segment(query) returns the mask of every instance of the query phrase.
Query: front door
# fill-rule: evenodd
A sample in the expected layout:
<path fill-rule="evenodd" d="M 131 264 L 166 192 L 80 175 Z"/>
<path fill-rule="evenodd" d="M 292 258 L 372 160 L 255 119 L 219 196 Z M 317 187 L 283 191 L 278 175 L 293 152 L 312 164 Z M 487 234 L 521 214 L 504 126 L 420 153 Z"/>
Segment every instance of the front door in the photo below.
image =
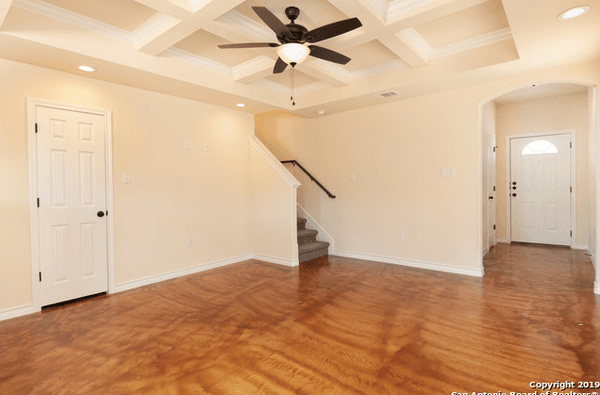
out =
<path fill-rule="evenodd" d="M 511 241 L 561 245 L 571 245 L 571 212 L 570 208 L 571 190 L 571 141 L 569 133 L 539 137 L 517 138 L 511 139 L 511 177 L 509 185 L 511 212 Z"/>
<path fill-rule="evenodd" d="M 35 110 L 37 133 L 37 174 L 38 180 L 40 253 L 41 305 L 47 305 L 107 291 L 108 275 L 106 205 L 106 156 L 105 121 L 104 116 L 37 105 Z"/>

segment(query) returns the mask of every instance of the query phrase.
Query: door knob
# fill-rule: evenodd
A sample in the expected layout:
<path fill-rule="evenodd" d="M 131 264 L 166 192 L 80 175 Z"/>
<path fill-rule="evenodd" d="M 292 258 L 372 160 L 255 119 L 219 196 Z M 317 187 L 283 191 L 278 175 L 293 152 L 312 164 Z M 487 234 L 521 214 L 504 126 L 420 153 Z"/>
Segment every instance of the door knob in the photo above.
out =
<path fill-rule="evenodd" d="M 106 214 L 102 211 L 98 211 L 97 214 L 98 217 L 102 217 Z"/>
<path fill-rule="evenodd" d="M 495 198 L 493 196 L 489 196 L 489 199 L 492 200 Z"/>
<path fill-rule="evenodd" d="M 512 196 L 515 197 L 518 195 L 516 193 L 512 193 Z"/>

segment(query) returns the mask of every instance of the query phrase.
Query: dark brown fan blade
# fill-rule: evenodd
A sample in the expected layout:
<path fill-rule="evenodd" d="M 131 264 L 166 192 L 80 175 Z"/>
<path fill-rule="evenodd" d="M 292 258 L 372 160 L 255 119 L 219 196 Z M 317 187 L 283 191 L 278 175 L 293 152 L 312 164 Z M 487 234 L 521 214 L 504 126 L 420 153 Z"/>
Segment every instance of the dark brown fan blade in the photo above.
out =
<path fill-rule="evenodd" d="M 277 74 L 281 73 L 287 68 L 288 64 L 285 62 L 279 57 L 276 62 L 272 73 Z"/>
<path fill-rule="evenodd" d="M 272 12 L 265 7 L 253 6 L 252 8 L 255 12 L 261 19 L 264 23 L 276 33 L 278 37 L 281 36 L 292 37 L 292 34 L 285 24 L 278 19 Z"/>
<path fill-rule="evenodd" d="M 276 47 L 280 46 L 280 44 L 274 43 L 266 43 L 262 42 L 264 43 L 244 43 L 230 44 L 226 44 L 218 45 L 218 47 L 222 49 L 239 48 L 249 48 L 270 47 Z"/>
<path fill-rule="evenodd" d="M 338 36 L 358 28 L 362 26 L 362 24 L 358 18 L 353 18 L 344 20 L 329 24 L 315 29 L 306 33 L 304 36 L 305 41 L 309 43 L 314 43 Z"/>
<path fill-rule="evenodd" d="M 316 57 L 321 59 L 345 65 L 352 59 L 335 51 L 330 50 L 326 48 L 314 45 L 308 45 L 311 51 L 310 56 Z"/>

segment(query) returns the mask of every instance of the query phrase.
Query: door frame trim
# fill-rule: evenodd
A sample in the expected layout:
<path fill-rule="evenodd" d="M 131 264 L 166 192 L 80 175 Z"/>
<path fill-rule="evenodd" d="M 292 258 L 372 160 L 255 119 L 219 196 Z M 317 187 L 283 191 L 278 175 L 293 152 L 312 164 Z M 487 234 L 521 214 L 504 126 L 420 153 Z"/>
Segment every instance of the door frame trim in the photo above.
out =
<path fill-rule="evenodd" d="M 114 232 L 113 187 L 112 136 L 112 115 L 111 111 L 73 104 L 64 103 L 32 98 L 27 98 L 27 116 L 28 164 L 30 223 L 31 282 L 32 288 L 32 312 L 41 311 L 42 296 L 38 273 L 40 269 L 40 258 L 39 245 L 40 241 L 39 226 L 39 213 L 37 207 L 38 188 L 37 173 L 37 141 L 35 137 L 36 107 L 40 106 L 63 110 L 88 113 L 103 116 L 105 123 L 106 196 L 107 208 L 110 214 L 107 219 L 108 293 L 113 293 L 115 288 Z"/>
<path fill-rule="evenodd" d="M 570 195 L 570 211 L 571 221 L 570 225 L 573 233 L 570 244 L 570 248 L 576 248 L 577 227 L 576 214 L 576 200 L 577 196 L 576 181 L 576 134 L 573 128 L 568 130 L 563 130 L 543 132 L 523 134 L 513 135 L 506 136 L 506 172 L 505 179 L 507 183 L 505 200 L 506 216 L 506 226 L 508 242 L 512 242 L 511 206 L 510 191 L 510 178 L 512 166 L 511 159 L 511 140 L 514 139 L 549 136 L 569 134 L 572 146 L 570 158 L 571 172 L 570 171 L 571 184 L 573 191 Z"/>

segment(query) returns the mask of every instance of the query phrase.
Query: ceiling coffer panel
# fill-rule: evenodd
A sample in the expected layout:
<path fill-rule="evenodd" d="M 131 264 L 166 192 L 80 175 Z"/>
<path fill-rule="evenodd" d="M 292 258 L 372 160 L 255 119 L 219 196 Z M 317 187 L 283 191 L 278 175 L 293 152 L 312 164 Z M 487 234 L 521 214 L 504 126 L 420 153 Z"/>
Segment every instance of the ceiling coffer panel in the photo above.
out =
<path fill-rule="evenodd" d="M 455 43 L 507 28 L 509 25 L 501 0 L 492 0 L 478 5 L 415 27 L 416 30 L 432 48 L 436 48 Z"/>
<path fill-rule="evenodd" d="M 43 0 L 45 2 L 67 10 L 99 21 L 127 31 L 132 32 L 145 22 L 157 12 L 153 9 L 145 6 L 133 0 L 104 0 L 100 1 L 90 0 Z"/>
<path fill-rule="evenodd" d="M 228 66 L 233 67 L 258 57 L 260 54 L 250 50 L 242 49 L 238 49 L 234 51 L 223 51 L 218 48 L 218 44 L 227 44 L 227 41 L 204 30 L 199 30 L 181 41 L 175 45 L 176 48 L 214 61 Z"/>

